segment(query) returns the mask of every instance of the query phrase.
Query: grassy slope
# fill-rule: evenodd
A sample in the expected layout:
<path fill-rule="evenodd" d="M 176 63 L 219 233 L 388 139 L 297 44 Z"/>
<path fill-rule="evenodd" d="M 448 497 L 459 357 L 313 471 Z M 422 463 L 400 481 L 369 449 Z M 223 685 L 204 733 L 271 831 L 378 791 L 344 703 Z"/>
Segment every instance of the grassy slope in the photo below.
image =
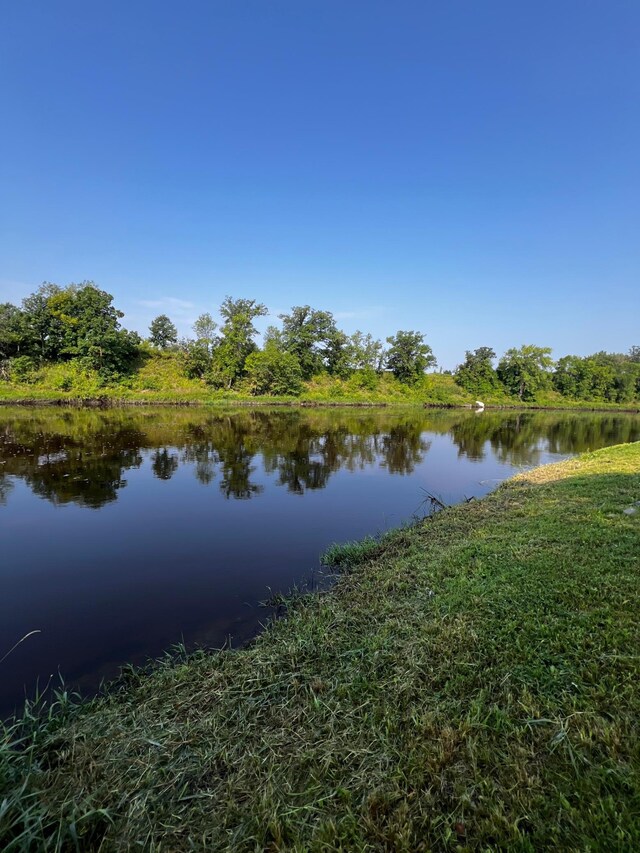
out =
<path fill-rule="evenodd" d="M 615 447 L 521 475 L 484 500 L 452 508 L 418 527 L 393 533 L 380 542 L 336 551 L 350 566 L 333 591 L 294 602 L 288 619 L 276 623 L 248 649 L 215 655 L 199 654 L 180 665 L 166 663 L 150 676 L 133 675 L 120 692 L 71 714 L 70 721 L 49 727 L 33 752 L 38 765 L 26 782 L 26 791 L 40 789 L 52 827 L 74 819 L 81 849 L 100 849 L 206 850 L 622 850 L 640 849 L 640 814 L 638 576 L 640 565 L 640 516 L 621 512 L 640 498 L 640 444 Z M 14 768 L 16 789 L 24 770 Z M 36 819 L 29 833 L 41 832 Z"/>
<path fill-rule="evenodd" d="M 285 402 L 292 404 L 299 402 L 320 403 L 388 403 L 421 404 L 426 401 L 458 405 L 471 403 L 473 398 L 453 382 L 452 377 L 436 374 L 430 375 L 417 387 L 410 387 L 399 382 L 389 375 L 379 377 L 374 388 L 363 388 L 356 377 L 349 380 L 333 379 L 327 376 L 320 376 L 307 383 L 299 397 L 255 397 L 241 390 L 227 391 L 214 389 L 201 380 L 188 379 L 183 373 L 178 360 L 170 355 L 157 353 L 142 362 L 138 370 L 118 383 L 104 385 L 95 372 L 78 369 L 73 363 L 51 365 L 40 369 L 29 382 L 0 382 L 0 402 L 23 401 L 72 400 L 101 397 L 142 403 L 175 402 L 215 403 L 234 401 L 258 403 Z"/>
<path fill-rule="evenodd" d="M 0 382 L 0 402 L 37 401 L 45 402 L 53 400 L 72 401 L 89 398 L 106 397 L 114 400 L 141 403 L 181 402 L 214 404 L 231 402 L 271 403 L 285 402 L 293 405 L 298 402 L 323 404 L 397 404 L 420 405 L 425 404 L 460 406 L 472 404 L 476 398 L 457 385 L 451 375 L 429 374 L 415 387 L 404 385 L 389 375 L 379 377 L 374 388 L 362 387 L 357 375 L 346 381 L 325 376 L 316 377 L 307 384 L 299 398 L 255 397 L 241 391 L 216 391 L 201 380 L 187 379 L 178 360 L 172 353 L 151 352 L 146 355 L 135 372 L 118 383 L 103 385 L 95 372 L 83 370 L 72 362 L 43 367 L 34 374 L 29 382 Z M 640 402 L 623 404 L 567 400 L 555 392 L 549 392 L 536 403 L 542 407 L 623 409 L 638 409 Z M 484 401 L 489 405 L 527 407 L 518 400 L 502 393 Z"/>

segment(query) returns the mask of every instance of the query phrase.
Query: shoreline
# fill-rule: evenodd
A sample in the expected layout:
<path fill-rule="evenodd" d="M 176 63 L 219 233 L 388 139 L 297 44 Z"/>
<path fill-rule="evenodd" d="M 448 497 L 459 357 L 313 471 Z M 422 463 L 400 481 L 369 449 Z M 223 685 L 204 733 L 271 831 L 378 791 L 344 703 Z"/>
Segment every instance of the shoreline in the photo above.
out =
<path fill-rule="evenodd" d="M 249 645 L 236 651 L 198 652 L 181 661 L 162 661 L 151 673 L 126 671 L 113 692 L 75 707 L 70 702 L 37 729 L 25 753 L 3 754 L 12 782 L 6 814 L 14 827 L 28 826 L 34 848 L 56 835 L 69 844 L 76 835 L 83 850 L 139 844 L 175 850 L 334 849 L 446 849 L 457 843 L 478 850 L 488 845 L 527 849 L 638 846 L 640 837 L 633 804 L 640 793 L 640 768 L 635 729 L 640 700 L 636 669 L 640 512 L 624 513 L 640 503 L 640 443 L 608 448 L 518 474 L 485 498 L 447 508 L 417 525 L 330 549 L 331 561 L 341 569 L 331 590 L 291 598 L 285 619 L 272 621 Z"/>
<path fill-rule="evenodd" d="M 396 408 L 483 411 L 471 404 L 424 401 L 355 401 L 283 399 L 239 399 L 229 398 L 181 400 L 159 399 L 138 399 L 106 396 L 81 398 L 67 397 L 24 398 L 12 399 L 0 397 L 0 409 L 13 406 L 32 408 L 43 407 L 96 408 L 101 409 L 135 407 L 203 407 L 273 408 Z M 484 411 L 542 411 L 640 414 L 640 406 L 621 404 L 600 405 L 586 402 L 578 405 L 548 405 L 533 403 L 485 403 Z"/>

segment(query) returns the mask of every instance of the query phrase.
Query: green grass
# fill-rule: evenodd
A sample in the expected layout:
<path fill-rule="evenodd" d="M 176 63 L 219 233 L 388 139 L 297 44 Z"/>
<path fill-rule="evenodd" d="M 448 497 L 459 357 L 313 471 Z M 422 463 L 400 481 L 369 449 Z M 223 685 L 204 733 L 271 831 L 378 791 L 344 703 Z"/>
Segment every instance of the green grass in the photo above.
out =
<path fill-rule="evenodd" d="M 74 362 L 44 366 L 33 373 L 26 382 L 0 382 L 0 401 L 8 402 L 25 401 L 70 401 L 101 398 L 114 401 L 142 403 L 216 403 L 243 402 L 255 404 L 298 403 L 311 405 L 388 404 L 421 405 L 425 402 L 452 405 L 467 405 L 473 402 L 472 396 L 456 385 L 451 376 L 435 374 L 426 376 L 414 387 L 399 382 L 388 374 L 376 377 L 373 387 L 368 387 L 358 375 L 344 380 L 324 375 L 318 376 L 306 383 L 299 397 L 253 396 L 241 388 L 234 390 L 217 390 L 198 379 L 189 379 L 185 376 L 179 359 L 172 353 L 145 353 L 135 371 L 131 375 L 110 383 L 102 381 L 95 371 L 82 369 Z"/>
<path fill-rule="evenodd" d="M 349 570 L 381 553 L 385 546 L 383 541 L 372 537 L 367 537 L 356 542 L 335 543 L 330 546 L 320 558 L 323 565 L 344 570 Z"/>
<path fill-rule="evenodd" d="M 397 405 L 470 406 L 476 398 L 457 385 L 451 375 L 434 373 L 425 375 L 415 386 L 404 385 L 389 374 L 378 375 L 370 388 L 364 378 L 357 374 L 345 380 L 325 375 L 317 376 L 305 384 L 302 393 L 297 397 L 253 396 L 241 388 L 234 390 L 216 390 L 199 379 L 190 379 L 185 376 L 181 361 L 175 353 L 150 350 L 143 353 L 136 368 L 130 375 L 111 382 L 104 382 L 95 371 L 84 369 L 75 361 L 42 366 L 21 381 L 0 381 L 0 403 L 33 402 L 60 402 L 71 403 L 99 399 L 115 403 L 142 404 L 164 403 L 224 405 L 232 402 L 256 405 L 288 404 L 317 405 Z M 640 401 L 623 404 L 569 400 L 554 392 L 548 392 L 534 403 L 525 403 L 500 392 L 484 400 L 488 406 L 562 408 L 573 409 L 640 410 Z"/>
<path fill-rule="evenodd" d="M 274 623 L 249 648 L 161 662 L 152 674 L 128 672 L 108 696 L 26 726 L 27 750 L 1 750 L 0 845 L 4 849 L 304 851 L 551 850 L 629 851 L 640 848 L 640 720 L 638 575 L 640 570 L 640 516 L 622 512 L 640 499 L 640 443 L 611 448 L 522 474 L 485 499 L 444 510 L 416 527 L 402 529 L 364 547 L 333 548 L 333 558 L 349 565 L 331 591 L 293 600 L 287 618 Z"/>

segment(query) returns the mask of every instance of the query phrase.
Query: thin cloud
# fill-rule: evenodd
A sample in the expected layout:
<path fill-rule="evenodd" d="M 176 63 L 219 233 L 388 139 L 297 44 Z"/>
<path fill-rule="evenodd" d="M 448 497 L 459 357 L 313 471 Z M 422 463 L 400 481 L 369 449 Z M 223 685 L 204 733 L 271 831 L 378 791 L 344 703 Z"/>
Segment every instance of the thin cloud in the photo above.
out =
<path fill-rule="evenodd" d="M 38 285 L 29 284 L 24 282 L 10 279 L 0 278 L 0 301 L 5 301 L 9 300 L 18 303 L 25 297 L 36 289 Z"/>
<path fill-rule="evenodd" d="M 141 306 L 151 308 L 165 308 L 176 311 L 193 311 L 196 305 L 192 302 L 173 297 L 163 297 L 156 300 L 137 300 L 136 303 Z"/>
<path fill-rule="evenodd" d="M 384 306 L 369 306 L 361 309 L 349 311 L 342 311 L 332 312 L 336 320 L 366 320 L 378 316 L 384 312 L 385 310 Z"/>

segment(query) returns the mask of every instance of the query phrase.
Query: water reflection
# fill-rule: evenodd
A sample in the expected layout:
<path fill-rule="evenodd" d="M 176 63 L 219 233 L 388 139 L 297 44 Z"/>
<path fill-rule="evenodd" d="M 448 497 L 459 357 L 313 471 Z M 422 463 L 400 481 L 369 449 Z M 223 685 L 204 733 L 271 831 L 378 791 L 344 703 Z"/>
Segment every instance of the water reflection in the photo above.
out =
<path fill-rule="evenodd" d="M 400 525 L 420 510 L 425 491 L 449 503 L 484 494 L 519 468 L 611 444 L 640 439 L 640 418 L 628 415 L 525 412 L 487 412 L 407 410 L 189 409 L 169 408 L 85 410 L 0 408 L 0 527 L 1 539 L 0 655 L 34 628 L 40 632 L 18 647 L 0 667 L 0 714 L 60 670 L 69 683 L 91 692 L 102 678 L 114 676 L 123 662 L 142 663 L 177 642 L 219 647 L 232 637 L 235 644 L 258 630 L 266 614 L 258 605 L 273 592 L 282 592 L 313 579 L 320 553 L 332 542 L 354 539 Z"/>
<path fill-rule="evenodd" d="M 10 500 L 13 476 L 26 482 L 34 494 L 58 504 L 72 502 L 95 509 L 117 499 L 118 491 L 127 485 L 126 471 L 142 466 L 146 450 L 154 477 L 168 482 L 183 464 L 191 466 L 198 481 L 207 487 L 216 482 L 224 497 L 245 500 L 261 494 L 265 486 L 255 478 L 257 468 L 276 475 L 275 483 L 296 494 L 325 488 L 331 476 L 341 469 L 353 471 L 380 464 L 392 474 L 410 475 L 429 451 L 433 435 L 448 435 L 457 448 L 458 457 L 480 462 L 489 454 L 502 463 L 512 466 L 539 465 L 543 454 L 568 455 L 621 442 L 640 440 L 639 418 L 622 414 L 519 412 L 423 412 L 295 410 L 246 410 L 226 412 L 202 410 L 48 410 L 0 409 L 0 504 Z"/>

